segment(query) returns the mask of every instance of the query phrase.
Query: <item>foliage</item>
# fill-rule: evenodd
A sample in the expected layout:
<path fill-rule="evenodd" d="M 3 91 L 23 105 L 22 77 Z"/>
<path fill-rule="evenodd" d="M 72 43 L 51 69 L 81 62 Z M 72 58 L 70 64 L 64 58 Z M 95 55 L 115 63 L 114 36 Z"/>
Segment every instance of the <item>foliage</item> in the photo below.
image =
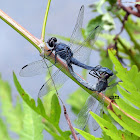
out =
<path fill-rule="evenodd" d="M 1 80 L 0 78 L 0 94 L 2 114 L 0 119 L 1 129 L 0 138 L 8 139 L 10 140 L 11 139 L 8 133 L 8 130 L 15 132 L 19 135 L 20 139 L 43 139 L 43 135 L 42 133 L 43 129 L 44 129 L 50 133 L 55 139 L 60 140 L 64 140 L 69 139 L 70 133 L 71 135 L 70 131 L 65 131 L 63 132 L 59 127 L 59 122 L 60 118 L 61 110 L 57 96 L 53 93 L 51 97 L 49 98 L 51 101 L 50 106 L 44 108 L 42 101 L 38 98 L 38 106 L 35 105 L 35 103 L 34 99 L 30 98 L 28 94 L 23 90 L 14 73 L 13 74 L 14 81 L 16 87 L 19 92 L 19 93 L 23 100 L 23 102 L 19 102 L 19 97 L 17 98 L 17 102 L 16 106 L 13 106 L 12 102 L 11 91 L 10 87 L 8 83 Z M 50 107 L 50 113 L 46 114 L 46 110 Z M 11 125 L 10 126 L 10 127 L 7 126 Z M 3 119 L 4 116 L 4 121 Z"/>
<path fill-rule="evenodd" d="M 103 131 L 102 138 L 96 138 L 92 135 L 79 129 L 75 128 L 76 131 L 81 134 L 84 138 L 89 140 L 92 139 L 118 140 L 125 139 L 129 140 L 134 139 L 140 139 L 140 109 L 140 89 L 139 85 L 140 81 L 140 73 L 138 72 L 140 69 L 140 43 L 139 38 L 140 28 L 140 19 L 137 18 L 134 22 L 133 16 L 128 14 L 117 6 L 116 0 L 102 0 L 92 5 L 91 4 L 92 12 L 99 14 L 96 17 L 91 19 L 88 23 L 86 29 L 82 30 L 84 40 L 97 25 L 101 24 L 103 28 L 106 32 L 99 35 L 100 39 L 96 42 L 94 46 L 90 45 L 94 51 L 99 51 L 101 59 L 100 63 L 103 67 L 107 67 L 113 71 L 113 64 L 115 65 L 116 75 L 123 82 L 119 82 L 117 87 L 121 98 L 115 101 L 119 107 L 117 108 L 113 103 L 107 107 L 108 114 L 104 114 L 102 118 L 91 112 L 92 117 L 98 122 L 100 126 Z M 44 98 L 44 102 L 38 98 L 36 107 L 35 100 L 30 97 L 24 90 L 21 86 L 15 74 L 13 72 L 13 77 L 15 85 L 22 99 L 22 102 L 19 96 L 17 96 L 16 103 L 14 106 L 12 102 L 11 89 L 8 83 L 4 81 L 0 78 L 0 106 L 1 110 L 0 119 L 0 124 L 1 128 L 0 133 L 0 139 L 12 140 L 12 138 L 10 135 L 11 132 L 18 135 L 19 139 L 43 139 L 43 135 L 42 131 L 45 130 L 53 136 L 53 139 L 60 140 L 70 140 L 71 131 L 66 131 L 61 130 L 59 124 L 61 113 L 61 108 L 57 97 L 54 91 L 47 94 L 48 95 Z M 86 100 L 88 96 L 85 92 L 79 88 L 75 92 L 71 94 L 67 102 L 71 105 L 72 110 L 76 115 L 80 111 Z M 45 32 L 45 28 L 49 6 L 48 5 L 42 31 L 42 40 L 44 40 Z M 62 40 L 69 41 L 69 38 L 58 35 L 57 37 L 61 38 Z M 122 126 L 122 130 L 118 130 L 115 125 L 116 122 Z M 22 34 L 29 41 L 41 52 L 41 49 Z M 123 37 L 121 30 L 123 30 L 127 33 L 127 37 Z M 116 95 L 116 89 L 108 91 L 112 94 Z M 121 23 L 121 26 L 116 28 L 116 21 Z M 121 65 L 123 64 L 131 69 L 129 71 Z M 111 48 L 117 51 L 110 50 L 108 54 L 107 50 Z M 117 29 L 117 33 L 111 33 Z M 85 72 L 82 76 L 86 77 Z M 128 16 L 129 17 L 125 18 L 126 14 Z M 113 56 L 116 52 L 116 57 Z M 105 3 L 107 5 L 105 8 Z M 127 116 L 130 115 L 131 117 Z M 50 6 L 50 0 L 49 3 Z"/>
<path fill-rule="evenodd" d="M 140 73 L 135 65 L 128 71 L 126 68 L 123 68 L 119 61 L 114 56 L 114 51 L 109 51 L 110 57 L 113 62 L 114 66 L 115 64 L 115 69 L 117 72 L 116 76 L 122 80 L 117 87 L 118 87 L 119 91 L 119 92 L 122 96 L 123 97 L 118 100 L 115 101 L 118 103 L 119 108 L 115 108 L 116 107 L 112 104 L 110 108 L 108 105 L 108 109 L 107 107 L 109 113 L 115 121 L 119 123 L 123 128 L 122 130 L 117 130 L 116 126 L 112 123 L 114 123 L 114 121 L 111 121 L 108 116 L 104 115 L 104 118 L 99 117 L 99 116 L 92 112 L 91 113 L 92 117 L 96 120 L 105 134 L 103 137 L 106 135 L 110 137 L 106 139 L 120 140 L 124 139 L 131 140 L 135 138 L 135 139 L 139 139 L 140 137 L 140 120 L 139 116 L 140 114 L 140 110 L 136 108 L 140 108 L 139 103 L 140 94 L 139 85 Z M 86 133 L 80 130 L 76 129 L 78 132 L 86 138 L 87 136 L 92 137 L 92 135 Z M 121 110 L 126 111 L 125 115 L 124 112 L 123 114 Z M 132 119 L 127 115 L 131 115 Z"/>

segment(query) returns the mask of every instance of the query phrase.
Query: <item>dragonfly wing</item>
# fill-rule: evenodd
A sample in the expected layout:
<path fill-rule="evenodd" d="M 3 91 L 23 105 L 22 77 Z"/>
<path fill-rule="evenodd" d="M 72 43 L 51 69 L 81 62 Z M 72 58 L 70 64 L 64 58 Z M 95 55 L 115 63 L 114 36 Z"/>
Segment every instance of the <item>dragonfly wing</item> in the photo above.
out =
<path fill-rule="evenodd" d="M 95 105 L 96 101 L 96 99 L 91 96 L 89 97 L 88 98 L 84 106 L 81 110 L 78 115 L 78 117 L 76 121 L 76 125 L 81 129 L 84 130 L 88 122 L 89 116 L 90 116 L 89 111 L 91 111 L 92 110 L 94 105 Z"/>
<path fill-rule="evenodd" d="M 39 91 L 38 96 L 39 97 L 41 97 L 45 95 L 49 92 L 53 90 L 54 90 L 56 93 L 56 89 L 58 90 L 60 89 L 65 82 L 69 79 L 67 75 L 65 75 L 62 71 L 58 69 L 51 77 L 51 78 L 48 79 L 43 85 Z M 53 78 L 53 82 L 52 80 Z M 55 88 L 56 86 L 56 88 L 55 90 Z M 54 85 L 55 83 L 55 86 Z"/>
<path fill-rule="evenodd" d="M 82 37 L 82 27 L 84 15 L 84 6 L 81 6 L 78 16 L 76 23 L 76 24 L 73 31 L 71 36 L 70 39 L 69 45 L 72 51 L 74 48 L 72 47 L 76 47 L 76 44 L 80 44 L 79 43 Z"/>
<path fill-rule="evenodd" d="M 99 129 L 100 127 L 98 123 L 97 123 L 95 119 L 92 119 L 92 124 L 94 132 L 95 131 Z M 98 105 L 94 113 L 98 115 L 99 117 L 101 113 L 101 109 L 104 107 L 100 104 L 102 103 L 98 103 Z"/>
<path fill-rule="evenodd" d="M 46 61 L 45 59 L 45 63 L 44 60 L 39 60 L 37 61 L 36 61 L 26 65 L 21 69 L 19 74 L 21 75 L 19 76 L 26 77 L 30 77 L 44 73 L 48 72 L 47 71 L 47 68 L 46 63 L 48 63 L 47 59 Z"/>
<path fill-rule="evenodd" d="M 88 37 L 78 46 L 80 47 L 78 47 L 74 50 L 73 51 L 74 55 L 72 56 L 81 62 L 85 62 L 89 57 L 92 50 L 92 48 L 90 47 L 85 47 L 87 44 L 89 46 L 88 44 L 91 42 L 91 45 L 90 46 L 93 46 L 98 36 L 102 29 L 103 28 L 99 25 L 93 30 L 92 31 Z"/>

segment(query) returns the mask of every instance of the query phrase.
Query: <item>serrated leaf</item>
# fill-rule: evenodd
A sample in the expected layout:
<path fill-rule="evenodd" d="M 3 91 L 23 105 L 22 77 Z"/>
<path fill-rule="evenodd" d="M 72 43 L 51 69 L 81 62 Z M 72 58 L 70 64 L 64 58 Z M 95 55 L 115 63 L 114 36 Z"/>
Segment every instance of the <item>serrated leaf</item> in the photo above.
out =
<path fill-rule="evenodd" d="M 54 130 L 58 132 L 58 134 L 55 134 L 59 136 L 60 134 L 62 138 L 65 139 L 64 133 L 65 134 L 59 127 L 60 126 L 55 124 L 57 123 L 55 123 L 51 120 L 49 116 L 46 115 L 45 110 L 40 99 L 38 99 L 38 106 L 35 105 L 35 103 L 34 99 L 30 98 L 29 96 L 24 90 L 21 86 L 17 79 L 16 75 L 14 74 L 16 73 L 13 73 L 13 77 L 15 85 L 19 93 L 22 98 L 30 108 L 34 110 L 35 112 L 39 114 L 46 119 L 48 126 L 50 126 L 53 128 L 51 129 L 47 129 L 50 130 Z M 54 132 L 48 131 L 52 133 Z M 69 139 L 68 136 L 67 139 Z"/>
<path fill-rule="evenodd" d="M 136 134 L 134 135 L 140 136 L 140 123 L 136 122 L 136 121 L 129 117 L 123 112 L 118 108 L 116 108 L 112 103 L 112 107 L 113 109 L 112 110 L 108 110 L 112 117 L 125 129 L 131 132 L 132 133 Z"/>
<path fill-rule="evenodd" d="M 46 131 L 50 133 L 54 138 L 54 140 L 72 140 L 68 137 L 71 135 L 71 132 L 69 131 L 62 132 L 65 134 L 63 134 L 65 137 L 60 136 L 53 132 L 54 131 L 49 131 L 51 130 L 47 127 L 45 127 Z"/>
<path fill-rule="evenodd" d="M 133 139 L 134 136 L 130 135 L 133 133 L 128 132 L 130 133 L 125 133 L 124 131 L 118 130 L 117 129 L 109 120 L 109 122 L 100 117 L 94 113 L 92 112 L 90 112 L 93 118 L 97 121 L 104 132 L 103 131 L 104 135 L 103 138 L 109 140 L 113 139 L 114 140 L 120 140 L 124 139 L 129 140 Z M 110 114 L 114 114 L 114 115 L 116 118 L 116 114 L 113 113 L 116 111 L 109 110 L 109 112 L 113 112 Z M 137 137 L 136 135 L 135 137 Z"/>
<path fill-rule="evenodd" d="M 95 119 L 102 129 L 104 131 L 106 131 L 104 132 L 114 140 L 121 140 L 121 138 L 118 134 L 117 129 L 113 124 L 103 119 L 94 113 L 90 111 L 90 113 L 94 119 Z"/>
<path fill-rule="evenodd" d="M 122 89 L 119 85 L 117 87 L 120 93 L 124 98 L 128 100 L 133 104 L 138 107 L 140 106 L 139 100 L 137 100 L 137 96 L 134 96 L 126 91 L 127 90 Z"/>
<path fill-rule="evenodd" d="M 127 103 L 129 102 L 125 102 L 127 101 L 121 99 L 120 97 L 118 101 L 117 99 L 116 102 L 120 108 L 124 110 L 125 112 L 138 119 L 139 121 L 140 119 L 140 110 L 135 108 L 135 107 L 130 104 Z M 116 95 L 115 93 L 114 96 Z"/>
<path fill-rule="evenodd" d="M 61 109 L 58 98 L 56 94 L 54 94 L 51 101 L 51 110 L 50 117 L 52 120 L 53 121 L 55 122 L 53 123 L 59 124 L 60 117 L 61 113 Z"/>
<path fill-rule="evenodd" d="M 8 83 L 3 81 L 0 78 L 0 99 L 1 103 L 2 115 L 6 120 L 7 124 L 9 124 L 10 128 L 10 130 L 12 130 L 14 132 L 19 133 L 22 127 L 22 110 L 19 111 L 17 107 L 18 105 L 17 103 L 16 107 L 13 106 L 12 101 L 11 93 L 11 89 Z"/>
<path fill-rule="evenodd" d="M 39 140 L 43 139 L 42 131 L 43 131 L 44 126 L 42 122 L 42 117 L 39 115 L 33 110 L 24 102 L 23 103 L 24 116 L 23 119 L 23 130 L 21 132 L 21 140 L 26 140 L 24 139 L 33 140 Z"/>
<path fill-rule="evenodd" d="M 77 132 L 83 136 L 86 140 L 96 140 L 96 138 L 92 135 L 86 132 L 76 128 L 74 128 Z"/>
<path fill-rule="evenodd" d="M 9 137 L 7 126 L 6 125 L 0 117 L 0 139 L 3 140 L 11 140 L 10 135 Z"/>
<path fill-rule="evenodd" d="M 115 65 L 115 69 L 118 73 L 117 72 L 117 77 L 118 77 L 124 82 L 120 82 L 119 85 L 121 85 L 124 89 L 122 89 L 118 87 L 122 95 L 126 97 L 124 98 L 128 98 L 126 99 L 129 100 L 135 105 L 140 108 L 140 88 L 139 84 L 140 80 L 140 73 L 135 65 L 134 65 L 128 72 L 126 68 L 123 68 L 123 67 L 117 59 L 117 58 L 113 56 L 113 51 L 109 51 L 110 57 L 113 62 Z M 127 90 L 124 90 L 125 88 Z"/>
<path fill-rule="evenodd" d="M 39 103 L 37 107 L 35 104 L 35 103 L 34 99 L 30 98 L 29 96 L 24 90 L 21 86 L 17 79 L 16 75 L 14 74 L 16 73 L 13 73 L 13 77 L 15 85 L 20 95 L 25 102 L 35 111 L 39 114 L 46 118 L 48 121 L 49 119 L 49 118 L 45 113 L 44 115 L 44 110 L 42 105 L 41 100 L 38 99 L 38 101 Z"/>

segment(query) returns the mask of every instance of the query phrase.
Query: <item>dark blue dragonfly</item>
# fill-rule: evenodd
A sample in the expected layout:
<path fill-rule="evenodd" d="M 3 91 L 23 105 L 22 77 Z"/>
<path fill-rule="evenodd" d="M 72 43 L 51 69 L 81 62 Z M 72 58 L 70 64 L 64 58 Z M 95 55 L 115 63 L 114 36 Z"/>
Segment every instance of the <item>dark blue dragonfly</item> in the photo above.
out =
<path fill-rule="evenodd" d="M 112 71 L 108 69 L 105 70 L 109 71 L 107 73 L 103 71 L 104 72 L 95 73 L 95 71 L 90 71 L 90 73 L 89 74 L 99 79 L 98 80 L 98 81 L 95 87 L 94 88 L 98 93 L 101 92 L 105 92 L 105 91 L 108 87 L 111 88 L 115 86 L 118 82 L 115 83 L 110 86 L 108 86 L 108 82 L 109 83 L 114 79 L 117 77 L 113 74 L 112 75 Z M 97 102 L 97 101 L 93 96 L 89 96 L 84 106 L 79 113 L 77 118 L 76 123 L 77 127 L 78 127 L 83 130 L 84 130 L 88 122 L 90 115 L 90 113 L 88 112 L 92 111 L 95 106 L 95 105 Z M 103 113 L 104 100 L 104 96 L 100 104 L 99 101 L 96 109 L 94 113 L 102 117 Z M 99 127 L 98 123 L 93 119 L 92 121 L 93 130 L 96 131 Z M 112 77 L 112 78 L 109 77 L 113 76 Z M 98 67 L 100 67 L 99 65 Z M 90 86 L 89 88 L 91 88 Z"/>
<path fill-rule="evenodd" d="M 84 12 L 84 6 L 81 6 L 77 20 L 76 24 L 70 39 L 69 45 L 67 45 L 63 43 L 57 43 L 57 39 L 54 37 L 50 38 L 47 42 L 49 46 L 52 49 L 46 50 L 44 48 L 44 51 L 48 51 L 51 53 L 48 55 L 51 55 L 54 50 L 55 56 L 55 63 L 57 63 L 56 58 L 57 57 L 58 57 L 62 60 L 68 65 L 72 65 L 73 64 L 78 66 L 89 70 L 101 72 L 105 70 L 104 69 L 103 67 L 95 67 L 89 66 L 83 63 L 89 58 L 92 48 L 86 47 L 84 46 L 92 40 L 92 45 L 93 45 L 98 35 L 102 29 L 102 27 L 98 25 L 91 33 L 83 43 L 80 43 L 80 41 L 82 37 L 81 33 L 83 20 Z M 42 73 L 46 73 L 48 69 L 49 64 L 48 60 L 44 58 L 44 59 L 34 62 L 31 63 L 26 65 L 21 69 L 20 74 L 21 76 L 26 77 L 34 76 Z M 39 97 L 43 96 L 49 92 L 49 91 L 54 89 L 52 85 L 53 85 L 52 80 L 54 81 L 56 88 L 60 88 L 65 82 L 65 81 L 69 79 L 61 70 L 64 68 L 62 67 L 54 73 L 51 77 L 51 78 L 46 81 L 41 88 L 38 95 Z M 45 56 L 45 53 L 43 52 L 44 55 L 43 56 L 47 57 L 49 56 Z M 107 72 L 107 70 L 104 71 Z"/>

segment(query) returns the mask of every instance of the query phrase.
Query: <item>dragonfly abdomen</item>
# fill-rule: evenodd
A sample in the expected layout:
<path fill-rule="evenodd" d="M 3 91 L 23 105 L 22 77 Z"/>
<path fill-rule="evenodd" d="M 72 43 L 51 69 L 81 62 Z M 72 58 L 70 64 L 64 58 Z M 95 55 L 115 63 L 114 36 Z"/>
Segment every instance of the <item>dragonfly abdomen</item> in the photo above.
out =
<path fill-rule="evenodd" d="M 86 65 L 87 64 L 82 63 L 76 59 L 72 57 L 71 58 L 71 63 L 78 66 L 88 70 L 93 70 L 94 68 L 94 67 Z"/>

